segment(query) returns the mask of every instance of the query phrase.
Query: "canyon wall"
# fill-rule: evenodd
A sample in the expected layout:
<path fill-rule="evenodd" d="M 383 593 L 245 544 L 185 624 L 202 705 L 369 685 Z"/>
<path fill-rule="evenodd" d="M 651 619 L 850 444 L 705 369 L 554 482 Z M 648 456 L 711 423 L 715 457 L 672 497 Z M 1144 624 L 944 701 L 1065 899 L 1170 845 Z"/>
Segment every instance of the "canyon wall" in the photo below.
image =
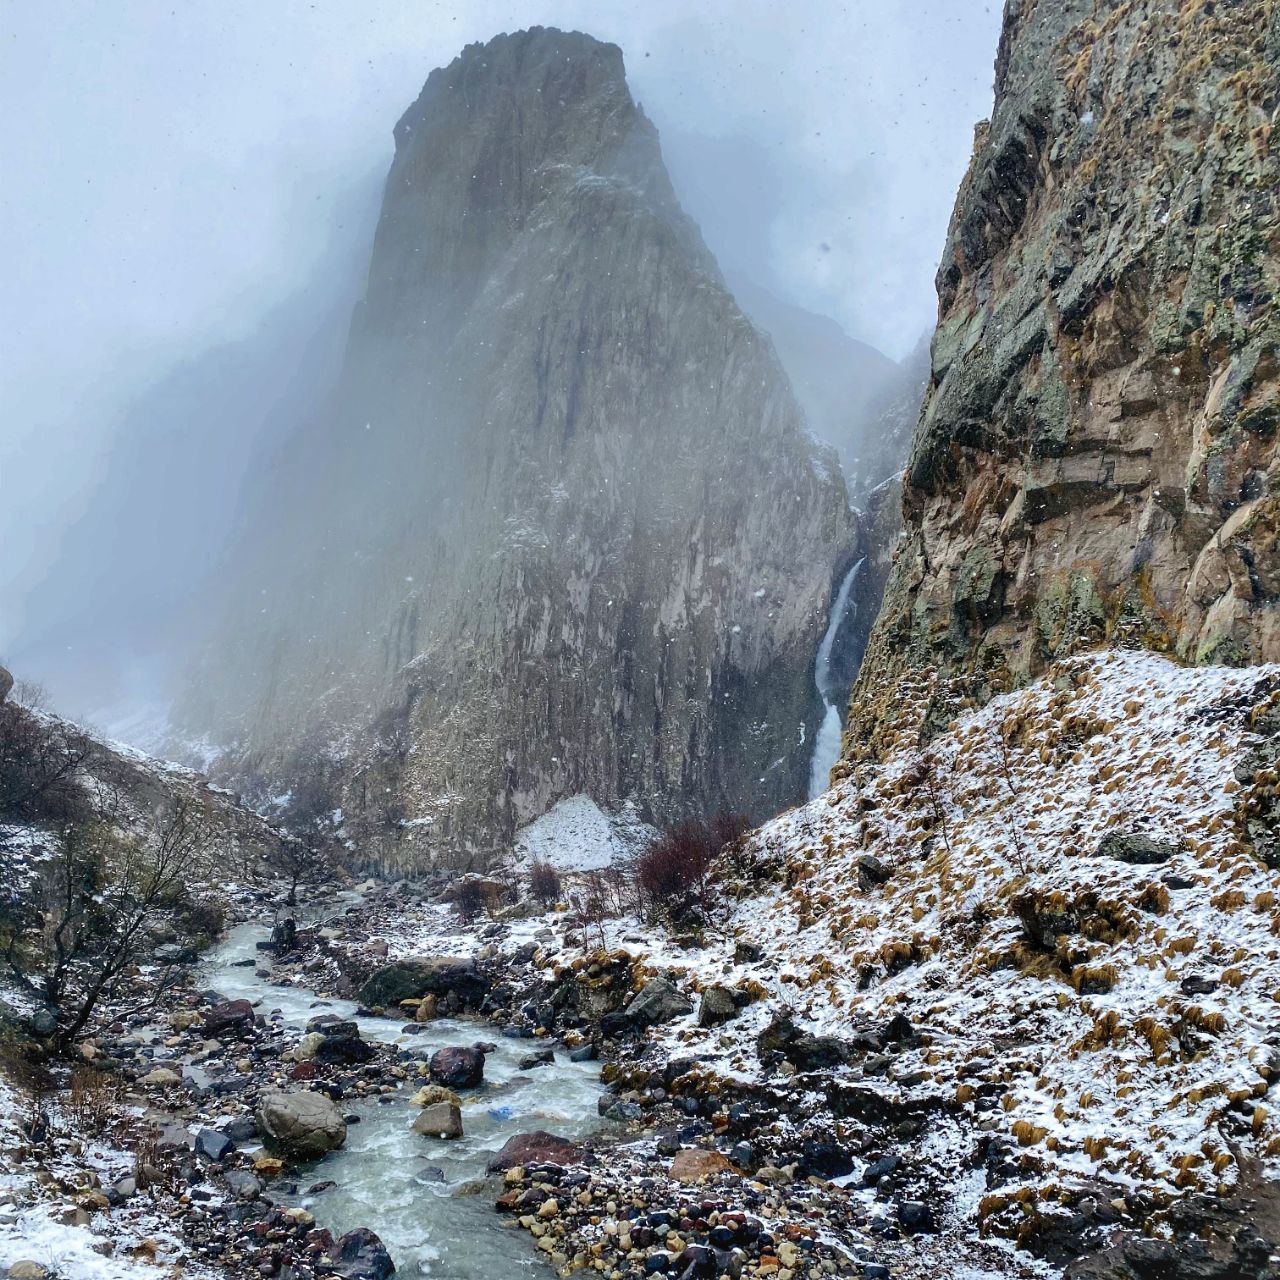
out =
<path fill-rule="evenodd" d="M 1020 683 L 1070 651 L 1102 645 L 1147 647 L 1196 663 L 1244 664 L 1280 658 L 1280 466 L 1277 457 L 1277 161 L 1272 139 L 1280 62 L 1280 11 L 1262 0 L 1218 4 L 1205 0 L 1009 0 L 997 62 L 994 116 L 978 129 L 971 167 L 959 193 L 938 278 L 939 310 L 928 393 L 914 439 L 903 491 L 904 535 L 854 696 L 844 748 L 848 759 L 895 741 L 901 682 L 931 684 L 928 734 L 958 709 Z"/>

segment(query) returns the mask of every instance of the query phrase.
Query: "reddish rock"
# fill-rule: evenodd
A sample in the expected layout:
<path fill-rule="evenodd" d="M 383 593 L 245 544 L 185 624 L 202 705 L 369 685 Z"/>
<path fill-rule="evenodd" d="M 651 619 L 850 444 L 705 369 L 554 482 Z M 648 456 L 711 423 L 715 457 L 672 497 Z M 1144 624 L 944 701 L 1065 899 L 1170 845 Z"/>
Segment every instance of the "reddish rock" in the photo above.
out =
<path fill-rule="evenodd" d="M 231 1034 L 240 1034 L 253 1025 L 255 1014 L 252 1004 L 246 998 L 221 1002 L 205 1012 L 203 1019 L 204 1030 L 209 1034 L 215 1036 Z"/>
<path fill-rule="evenodd" d="M 488 1166 L 490 1172 L 504 1172 L 511 1168 L 533 1164 L 545 1164 L 566 1165 L 580 1162 L 585 1156 L 584 1150 L 568 1140 L 548 1132 L 540 1130 L 513 1136 L 497 1154 Z"/>
<path fill-rule="evenodd" d="M 696 1182 L 705 1176 L 710 1176 L 731 1168 L 729 1160 L 719 1152 L 703 1149 L 692 1148 L 679 1151 L 672 1161 L 669 1173 L 674 1180 L 687 1183 Z"/>

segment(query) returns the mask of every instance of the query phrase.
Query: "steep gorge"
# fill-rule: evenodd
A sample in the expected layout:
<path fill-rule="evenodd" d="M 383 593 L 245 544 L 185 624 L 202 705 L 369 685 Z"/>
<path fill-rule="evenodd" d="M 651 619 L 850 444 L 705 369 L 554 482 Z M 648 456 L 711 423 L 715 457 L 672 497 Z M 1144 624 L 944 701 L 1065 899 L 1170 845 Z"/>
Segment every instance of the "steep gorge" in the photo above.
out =
<path fill-rule="evenodd" d="M 851 706 L 845 754 L 882 753 L 895 743 L 905 687 L 927 684 L 932 705 L 922 732 L 930 735 L 959 708 L 1017 685 L 1074 650 L 1106 644 L 1152 648 L 1191 662 L 1247 664 L 1280 658 L 1280 462 L 1277 458 L 1277 161 L 1272 136 L 1280 85 L 1280 11 L 1265 0 L 1229 3 L 1188 0 L 1065 1 L 1009 0 L 997 66 L 993 119 L 979 128 L 972 164 L 958 197 L 938 280 L 939 314 L 927 400 L 915 436 L 903 494 L 906 530 Z"/>
<path fill-rule="evenodd" d="M 364 297 L 356 310 L 337 394 L 277 464 L 266 502 L 251 512 L 212 603 L 214 637 L 181 710 L 182 725 L 224 751 L 218 773 L 264 798 L 318 777 L 360 855 L 390 869 L 479 864 L 508 847 L 515 831 L 563 798 L 584 792 L 605 807 L 631 799 L 655 818 L 726 807 L 759 819 L 805 796 L 812 738 L 822 714 L 811 671 L 835 585 L 855 558 L 857 535 L 836 461 L 813 444 L 772 349 L 744 317 L 667 180 L 655 130 L 628 92 L 620 50 L 585 36 L 537 28 L 472 47 L 430 79 L 399 125 Z"/>

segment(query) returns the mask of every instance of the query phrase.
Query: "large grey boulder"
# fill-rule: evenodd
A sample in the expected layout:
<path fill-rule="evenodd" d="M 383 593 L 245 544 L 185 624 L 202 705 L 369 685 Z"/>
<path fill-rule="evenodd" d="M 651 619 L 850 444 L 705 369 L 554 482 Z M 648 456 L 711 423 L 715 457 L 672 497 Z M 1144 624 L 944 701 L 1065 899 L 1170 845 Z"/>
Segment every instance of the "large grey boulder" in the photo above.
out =
<path fill-rule="evenodd" d="M 411 1126 L 414 1132 L 424 1135 L 445 1139 L 456 1139 L 463 1137 L 463 1124 L 460 1108 L 456 1103 L 446 1102 L 438 1102 L 424 1107 Z"/>
<path fill-rule="evenodd" d="M 738 1009 L 733 994 L 729 989 L 719 985 L 709 987 L 703 992 L 699 1010 L 699 1025 L 705 1028 L 718 1026 L 737 1017 Z"/>
<path fill-rule="evenodd" d="M 478 972 L 470 961 L 457 957 L 440 956 L 398 960 L 378 968 L 366 981 L 357 994 L 359 1003 L 371 1008 L 393 1008 L 405 1000 L 420 999 L 430 995 L 442 1000 L 453 994 L 462 1007 L 478 1007 L 489 990 L 489 981 Z"/>
<path fill-rule="evenodd" d="M 288 1092 L 271 1090 L 262 1094 L 255 1116 L 259 1130 L 266 1144 L 285 1158 L 297 1160 L 315 1159 L 341 1147 L 346 1139 L 346 1123 L 332 1101 L 324 1095 L 309 1091 Z"/>
<path fill-rule="evenodd" d="M 692 1013 L 693 1005 L 690 999 L 679 992 L 668 979 L 655 976 L 633 998 L 626 1008 L 618 1012 L 608 1014 L 600 1023 L 605 1035 L 613 1037 L 665 1023 Z"/>

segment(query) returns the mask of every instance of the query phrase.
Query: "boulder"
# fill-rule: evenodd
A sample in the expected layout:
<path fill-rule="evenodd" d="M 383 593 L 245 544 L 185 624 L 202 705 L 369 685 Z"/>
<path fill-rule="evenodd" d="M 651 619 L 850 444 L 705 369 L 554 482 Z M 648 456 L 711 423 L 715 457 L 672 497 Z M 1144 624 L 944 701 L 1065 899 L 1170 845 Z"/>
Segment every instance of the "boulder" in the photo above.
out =
<path fill-rule="evenodd" d="M 345 1141 L 347 1125 L 329 1097 L 310 1091 L 287 1092 L 271 1089 L 262 1094 L 255 1117 L 260 1132 L 266 1144 L 287 1158 L 299 1160 L 315 1159 L 342 1146 Z"/>
<path fill-rule="evenodd" d="M 32 1260 L 22 1259 L 11 1264 L 6 1273 L 8 1280 L 51 1280 L 52 1274 L 44 1265 Z M 12 677 L 0 667 L 0 675 L 7 678 L 12 684 Z M 0 683 L 0 689 L 4 685 Z"/>
<path fill-rule="evenodd" d="M 234 1149 L 234 1144 L 225 1133 L 212 1129 L 203 1129 L 197 1136 L 195 1143 L 195 1150 L 198 1155 L 213 1163 L 221 1163 Z"/>
<path fill-rule="evenodd" d="M 554 1065 L 555 1058 L 554 1051 L 550 1049 L 543 1049 L 530 1054 L 520 1060 L 518 1066 L 520 1070 L 530 1070 L 543 1066 Z"/>
<path fill-rule="evenodd" d="M 539 1130 L 512 1136 L 488 1165 L 489 1172 L 504 1172 L 512 1168 L 530 1165 L 550 1164 L 563 1166 L 580 1162 L 585 1155 L 584 1150 L 567 1139 Z"/>
<path fill-rule="evenodd" d="M 313 1059 L 316 1063 L 330 1064 L 356 1065 L 370 1062 L 376 1055 L 376 1048 L 357 1036 L 348 1038 L 324 1036 L 314 1051 Z"/>
<path fill-rule="evenodd" d="M 1098 855 L 1134 865 L 1156 865 L 1167 861 L 1180 851 L 1180 844 L 1174 841 L 1160 841 L 1141 833 L 1127 833 L 1112 832 L 1105 835 L 1098 847 Z"/>
<path fill-rule="evenodd" d="M 452 1089 L 474 1088 L 482 1083 L 485 1060 L 485 1054 L 476 1048 L 446 1047 L 433 1054 L 428 1064 L 432 1081 Z"/>
<path fill-rule="evenodd" d="M 206 1011 L 203 1018 L 204 1030 L 209 1036 L 241 1035 L 254 1024 L 255 1014 L 252 1004 L 246 998 L 219 1002 Z"/>
<path fill-rule="evenodd" d="M 673 1180 L 685 1183 L 694 1183 L 703 1178 L 731 1168 L 729 1160 L 719 1152 L 705 1149 L 689 1148 L 678 1152 L 673 1159 L 668 1173 Z"/>
<path fill-rule="evenodd" d="M 802 1072 L 829 1070 L 848 1062 L 851 1055 L 848 1045 L 838 1037 L 800 1034 L 785 1051 L 785 1056 Z"/>
<path fill-rule="evenodd" d="M 463 1137 L 463 1126 L 460 1108 L 456 1103 L 443 1101 L 426 1105 L 411 1126 L 414 1132 L 424 1135 L 446 1139 L 455 1139 Z"/>
<path fill-rule="evenodd" d="M 141 1078 L 141 1083 L 145 1085 L 164 1087 L 180 1084 L 182 1077 L 175 1071 L 167 1067 L 157 1067 Z"/>
<path fill-rule="evenodd" d="M 198 957 L 197 949 L 192 945 L 177 943 L 165 943 L 155 948 L 153 958 L 157 964 L 166 965 L 180 965 L 194 963 Z"/>
<path fill-rule="evenodd" d="M 479 1007 L 491 986 L 469 960 L 455 957 L 433 957 L 395 961 L 376 970 L 360 989 L 356 999 L 363 1005 L 373 1008 L 392 1008 L 409 999 L 422 999 L 431 994 L 441 1000 L 453 993 L 463 1007 Z"/>
<path fill-rule="evenodd" d="M 344 1280 L 387 1280 L 395 1273 L 395 1266 L 389 1254 L 376 1234 L 367 1228 L 359 1228 L 344 1235 L 337 1241 L 330 1255 L 332 1274 Z"/>
<path fill-rule="evenodd" d="M 313 1060 L 319 1047 L 324 1041 L 325 1037 L 319 1033 L 308 1033 L 291 1051 L 296 1062 L 308 1062 Z"/>
<path fill-rule="evenodd" d="M 650 1026 L 662 1024 L 687 1015 L 693 1011 L 692 1002 L 677 990 L 667 978 L 655 977 L 645 984 L 624 1010 L 607 1015 L 602 1021 L 602 1029 L 606 1035 L 613 1037 L 631 1031 L 642 1030 Z"/>
<path fill-rule="evenodd" d="M 719 985 L 710 987 L 703 992 L 699 1008 L 698 1021 L 701 1027 L 708 1028 L 722 1025 L 737 1016 L 738 1010 L 733 994 L 728 988 Z"/>
<path fill-rule="evenodd" d="M 236 1199 L 251 1201 L 257 1199 L 263 1189 L 263 1183 L 255 1174 L 246 1169 L 230 1169 L 221 1174 L 221 1180 Z"/>
<path fill-rule="evenodd" d="M 425 1023 L 438 1018 L 438 997 L 434 994 L 429 993 L 420 1000 L 415 1008 L 414 1019 L 415 1023 Z"/>
<path fill-rule="evenodd" d="M 226 1123 L 222 1131 L 235 1143 L 250 1142 L 257 1138 L 257 1127 L 252 1117 L 247 1115 L 235 1117 Z"/>
<path fill-rule="evenodd" d="M 440 1085 L 428 1084 L 419 1089 L 410 1100 L 411 1104 L 423 1107 L 429 1106 L 439 1103 L 447 1103 L 460 1104 L 460 1099 L 454 1092 Z"/>

